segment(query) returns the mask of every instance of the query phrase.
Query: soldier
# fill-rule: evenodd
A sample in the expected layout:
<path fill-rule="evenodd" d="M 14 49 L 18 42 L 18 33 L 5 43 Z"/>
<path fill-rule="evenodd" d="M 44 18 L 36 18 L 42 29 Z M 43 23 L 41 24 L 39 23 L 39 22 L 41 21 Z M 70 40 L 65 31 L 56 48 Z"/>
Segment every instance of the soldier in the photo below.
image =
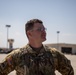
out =
<path fill-rule="evenodd" d="M 15 50 L 8 54 L 6 58 L 0 63 L 0 75 L 8 75 L 11 71 L 16 70 L 16 75 L 56 75 L 55 72 L 55 70 L 57 70 L 63 75 L 74 75 L 74 72 L 70 62 L 70 60 L 69 60 L 60 52 L 54 48 L 50 48 L 47 46 L 42 44 L 42 41 L 43 43 L 46 39 L 46 28 L 44 26 L 42 21 L 38 19 L 33 19 L 29 21 L 28 21 L 25 26 L 26 34 L 28 38 L 28 44 L 22 48 Z"/>

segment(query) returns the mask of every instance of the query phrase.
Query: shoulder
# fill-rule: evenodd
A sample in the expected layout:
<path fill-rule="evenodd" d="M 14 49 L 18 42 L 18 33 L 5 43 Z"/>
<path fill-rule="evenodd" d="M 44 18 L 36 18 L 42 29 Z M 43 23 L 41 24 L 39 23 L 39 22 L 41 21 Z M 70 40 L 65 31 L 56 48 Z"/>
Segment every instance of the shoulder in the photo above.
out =
<path fill-rule="evenodd" d="M 24 47 L 16 49 L 9 53 L 6 57 L 6 59 L 12 58 L 14 60 L 18 59 L 22 56 L 27 53 L 27 50 L 25 45 Z"/>
<path fill-rule="evenodd" d="M 50 51 L 53 57 L 58 60 L 63 59 L 67 59 L 64 54 L 55 48 L 50 47 L 45 45 L 45 50 Z"/>
<path fill-rule="evenodd" d="M 62 60 L 63 62 L 62 63 L 66 62 L 70 63 L 70 60 L 61 52 L 55 48 L 52 48 L 47 46 L 48 50 L 51 52 L 54 59 L 57 63 L 61 63 Z"/>
<path fill-rule="evenodd" d="M 44 45 L 44 47 L 46 51 L 50 51 L 52 53 L 56 53 L 54 54 L 62 53 L 55 48 L 51 47 L 50 47 L 46 45 Z"/>

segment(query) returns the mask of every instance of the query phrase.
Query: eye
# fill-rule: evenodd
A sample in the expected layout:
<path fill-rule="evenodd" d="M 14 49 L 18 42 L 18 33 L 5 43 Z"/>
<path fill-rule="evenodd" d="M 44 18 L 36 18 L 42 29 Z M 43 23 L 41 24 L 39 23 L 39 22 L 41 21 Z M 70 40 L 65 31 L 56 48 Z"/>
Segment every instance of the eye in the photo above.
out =
<path fill-rule="evenodd" d="M 37 31 L 42 31 L 42 28 L 38 28 Z"/>
<path fill-rule="evenodd" d="M 45 28 L 41 28 L 41 31 L 45 31 L 47 29 Z"/>
<path fill-rule="evenodd" d="M 37 31 L 45 31 L 47 29 L 45 28 L 38 28 Z"/>

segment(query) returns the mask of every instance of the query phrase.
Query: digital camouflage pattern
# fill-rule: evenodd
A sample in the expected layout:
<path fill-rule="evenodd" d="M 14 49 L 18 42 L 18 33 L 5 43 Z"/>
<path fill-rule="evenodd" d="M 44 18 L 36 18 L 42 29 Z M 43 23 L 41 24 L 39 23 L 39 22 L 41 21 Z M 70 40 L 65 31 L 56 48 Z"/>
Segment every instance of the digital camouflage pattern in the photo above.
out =
<path fill-rule="evenodd" d="M 43 46 L 41 50 L 39 51 L 41 52 L 37 52 L 33 50 L 32 49 L 28 44 L 26 46 L 17 50 L 15 50 L 8 55 L 5 59 L 5 60 L 0 63 L 0 75 L 8 75 L 11 71 L 16 70 L 16 75 L 56 75 L 55 72 L 55 70 L 57 70 L 63 75 L 74 75 L 74 72 L 70 62 L 65 56 L 54 48 L 50 48 L 46 46 Z"/>

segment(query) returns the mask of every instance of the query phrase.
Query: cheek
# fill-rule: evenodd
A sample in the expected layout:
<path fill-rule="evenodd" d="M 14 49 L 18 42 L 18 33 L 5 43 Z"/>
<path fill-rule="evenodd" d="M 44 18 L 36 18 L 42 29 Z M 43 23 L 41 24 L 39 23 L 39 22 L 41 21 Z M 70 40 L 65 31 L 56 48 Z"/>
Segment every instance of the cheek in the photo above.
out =
<path fill-rule="evenodd" d="M 35 34 L 34 37 L 36 40 L 40 39 L 41 38 L 41 34 Z"/>

